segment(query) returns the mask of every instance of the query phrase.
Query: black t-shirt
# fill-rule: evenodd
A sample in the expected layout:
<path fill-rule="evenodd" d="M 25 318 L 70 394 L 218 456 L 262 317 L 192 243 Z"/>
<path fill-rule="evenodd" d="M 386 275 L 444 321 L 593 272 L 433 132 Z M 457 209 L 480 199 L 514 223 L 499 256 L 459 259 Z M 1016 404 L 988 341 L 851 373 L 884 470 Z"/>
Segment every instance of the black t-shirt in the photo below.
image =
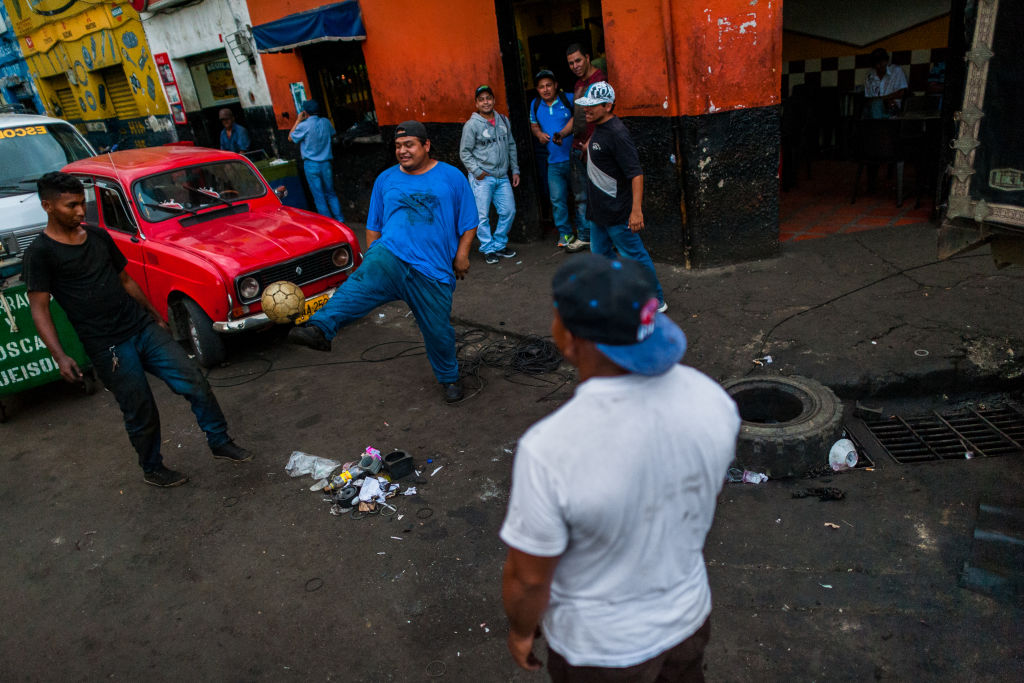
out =
<path fill-rule="evenodd" d="M 83 226 L 87 233 L 87 239 L 80 245 L 63 244 L 41 233 L 25 251 L 23 274 L 29 292 L 50 292 L 65 311 L 87 353 L 91 355 L 123 342 L 144 328 L 152 319 L 148 312 L 128 294 L 120 280 L 120 274 L 127 262 L 107 232 L 99 228 Z"/>
<path fill-rule="evenodd" d="M 631 179 L 643 174 L 637 150 L 625 126 L 619 118 L 614 116 L 602 124 L 597 125 L 587 144 L 588 150 L 587 172 L 589 181 L 587 209 L 587 218 L 601 226 L 627 225 L 633 202 Z"/>

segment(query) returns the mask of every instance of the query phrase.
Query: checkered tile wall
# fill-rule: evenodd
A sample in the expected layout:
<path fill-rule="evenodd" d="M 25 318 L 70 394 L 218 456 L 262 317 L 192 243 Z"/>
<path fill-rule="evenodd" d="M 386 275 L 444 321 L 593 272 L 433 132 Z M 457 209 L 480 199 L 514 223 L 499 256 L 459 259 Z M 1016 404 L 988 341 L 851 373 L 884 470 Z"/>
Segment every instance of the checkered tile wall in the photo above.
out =
<path fill-rule="evenodd" d="M 791 61 L 783 63 L 782 92 L 789 96 L 794 86 L 805 83 L 817 87 L 838 87 L 841 92 L 850 92 L 859 87 L 863 87 L 871 67 L 869 53 L 855 55 Z M 932 64 L 945 61 L 947 49 L 943 48 L 922 49 L 895 51 L 891 52 L 891 63 L 901 66 L 906 74 L 911 92 L 921 92 L 925 90 L 930 69 Z"/>

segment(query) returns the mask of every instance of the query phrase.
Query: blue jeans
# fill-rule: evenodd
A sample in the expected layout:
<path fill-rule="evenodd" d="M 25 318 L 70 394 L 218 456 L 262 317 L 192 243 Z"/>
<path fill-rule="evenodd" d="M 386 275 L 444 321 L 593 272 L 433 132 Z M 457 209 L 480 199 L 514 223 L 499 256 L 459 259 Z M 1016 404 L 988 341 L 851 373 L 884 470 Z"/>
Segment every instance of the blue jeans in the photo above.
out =
<path fill-rule="evenodd" d="M 638 233 L 631 232 L 627 224 L 623 224 L 606 227 L 595 223 L 591 235 L 591 251 L 612 258 L 616 258 L 616 252 L 623 257 L 635 260 L 650 270 L 657 288 L 657 295 L 659 302 L 664 302 L 664 295 L 652 261 Z"/>
<path fill-rule="evenodd" d="M 571 173 L 571 165 L 569 161 L 564 162 L 548 163 L 547 180 L 552 208 L 553 219 L 560 238 L 572 238 L 573 232 L 569 219 L 568 199 Z"/>
<path fill-rule="evenodd" d="M 577 224 L 577 238 L 582 241 L 591 242 L 591 234 L 594 224 L 586 218 L 587 195 L 588 189 L 588 180 L 586 168 L 586 161 L 581 150 L 573 149 L 571 153 L 572 183 Z"/>
<path fill-rule="evenodd" d="M 468 177 L 475 199 L 478 212 L 478 226 L 476 235 L 480 242 L 480 253 L 491 253 L 504 249 L 508 241 L 508 236 L 515 214 L 515 203 L 512 186 L 509 177 L 498 178 L 487 174 L 481 181 L 470 175 Z M 498 223 L 492 234 L 489 215 L 492 200 L 498 215 Z"/>
<path fill-rule="evenodd" d="M 361 265 L 338 289 L 326 304 L 308 322 L 320 329 L 328 339 L 332 339 L 340 328 L 363 317 L 375 308 L 391 301 L 402 300 L 409 304 L 423 337 L 429 361 L 439 383 L 452 383 L 460 378 L 455 345 L 455 333 L 450 321 L 452 302 L 452 287 L 447 283 L 429 278 L 395 256 L 384 246 L 373 244 L 365 253 Z"/>
<path fill-rule="evenodd" d="M 315 205 L 318 213 L 325 216 L 331 217 L 339 221 L 344 220 L 339 200 L 335 192 L 332 165 L 331 161 L 316 161 L 304 160 L 303 164 L 306 178 L 313 196 Z"/>
<path fill-rule="evenodd" d="M 160 423 L 158 409 L 145 373 L 149 372 L 166 383 L 174 393 L 184 396 L 189 402 L 200 428 L 205 432 L 210 449 L 215 448 L 230 441 L 225 418 L 217 401 L 199 367 L 167 331 L 152 321 L 141 331 L 122 343 L 92 355 L 91 360 L 100 380 L 114 395 L 122 411 L 129 438 L 138 455 L 140 466 L 148 473 L 162 466 Z"/>

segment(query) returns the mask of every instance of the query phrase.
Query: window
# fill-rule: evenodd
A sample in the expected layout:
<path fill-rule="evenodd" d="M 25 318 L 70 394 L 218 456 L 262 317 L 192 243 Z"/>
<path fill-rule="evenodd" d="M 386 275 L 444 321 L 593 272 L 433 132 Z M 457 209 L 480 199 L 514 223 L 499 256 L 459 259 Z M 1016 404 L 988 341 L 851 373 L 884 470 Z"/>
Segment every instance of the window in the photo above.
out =
<path fill-rule="evenodd" d="M 120 190 L 104 184 L 97 184 L 97 191 L 105 227 L 134 235 L 138 230 L 130 214 Z"/>
<path fill-rule="evenodd" d="M 236 202 L 261 196 L 266 193 L 266 186 L 260 177 L 245 163 L 237 161 L 196 165 L 144 178 L 133 185 L 133 193 L 140 210 L 148 221 L 157 222 L 210 207 L 231 205 Z"/>

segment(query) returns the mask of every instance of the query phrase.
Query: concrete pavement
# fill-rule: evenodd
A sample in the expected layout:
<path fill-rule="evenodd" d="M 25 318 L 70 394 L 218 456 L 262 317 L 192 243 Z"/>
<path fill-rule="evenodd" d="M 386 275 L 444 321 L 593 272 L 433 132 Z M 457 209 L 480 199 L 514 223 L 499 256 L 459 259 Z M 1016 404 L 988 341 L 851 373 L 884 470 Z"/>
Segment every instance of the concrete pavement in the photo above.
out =
<path fill-rule="evenodd" d="M 750 373 L 801 375 L 815 378 L 846 398 L 987 389 L 1005 389 L 1019 383 L 1024 371 L 1024 269 L 995 269 L 987 248 L 947 261 L 937 261 L 934 226 L 921 224 L 787 243 L 778 258 L 698 271 L 667 264 L 656 264 L 671 316 L 687 333 L 690 347 L 683 361 L 720 380 Z M 573 255 L 557 250 L 552 240 L 516 246 L 520 256 L 489 266 L 475 253 L 469 276 L 456 290 L 453 315 L 460 322 L 517 335 L 548 334 L 550 319 L 550 279 L 559 265 Z M 759 367 L 752 360 L 770 355 L 773 363 Z"/>

